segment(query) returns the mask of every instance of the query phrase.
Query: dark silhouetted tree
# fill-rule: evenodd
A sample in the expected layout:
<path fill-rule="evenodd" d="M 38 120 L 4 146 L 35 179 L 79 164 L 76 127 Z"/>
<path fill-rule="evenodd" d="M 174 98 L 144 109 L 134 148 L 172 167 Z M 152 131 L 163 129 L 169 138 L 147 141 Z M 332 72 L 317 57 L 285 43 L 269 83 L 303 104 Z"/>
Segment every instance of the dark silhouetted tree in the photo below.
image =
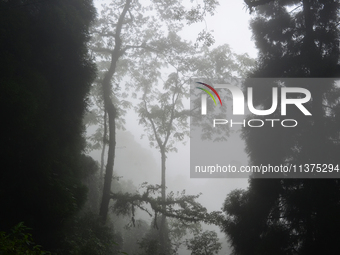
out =
<path fill-rule="evenodd" d="M 1 152 L 2 169 L 0 175 L 0 197 L 1 203 L 0 218 L 0 230 L 7 230 L 21 221 L 33 229 L 33 235 L 36 241 L 49 249 L 58 243 L 57 232 L 62 229 L 63 223 L 81 207 L 86 197 L 86 187 L 80 182 L 83 175 L 82 162 L 82 152 L 84 147 L 82 119 L 87 104 L 86 97 L 95 74 L 94 65 L 88 54 L 87 45 L 89 38 L 89 27 L 95 16 L 95 10 L 90 0 L 48 1 L 12 0 L 14 1 L 0 1 L 0 45 L 1 91 L 0 96 L 2 115 L 4 122 L 1 135 L 2 154 Z"/>
<path fill-rule="evenodd" d="M 236 190 L 229 194 L 222 209 L 227 213 L 227 218 L 222 227 L 224 231 L 228 235 L 235 254 L 332 254 L 339 253 L 339 238 L 338 231 L 340 223 L 336 215 L 340 212 L 339 179 L 251 179 L 248 190 Z M 339 62 L 339 38 L 338 21 L 339 1 L 318 1 L 305 0 L 301 1 L 245 1 L 248 6 L 256 15 L 251 24 L 259 54 L 258 67 L 249 77 L 304 78 L 336 77 L 340 75 Z M 309 89 L 312 95 L 312 101 L 306 105 L 312 114 L 310 118 L 290 108 L 286 117 L 298 120 L 298 127 L 290 129 L 280 127 L 268 128 L 245 128 L 242 133 L 246 141 L 246 148 L 252 165 L 269 164 L 273 165 L 288 164 L 328 163 L 335 165 L 339 164 L 338 156 L 340 151 L 338 140 L 339 120 L 339 88 L 332 82 L 319 83 L 317 79 L 310 79 Z M 271 108 L 271 88 L 273 84 L 250 84 L 246 86 L 253 86 L 257 93 L 254 100 L 257 107 Z M 298 82 L 287 82 L 283 86 L 299 87 Z M 280 118 L 277 112 L 266 118 Z"/>

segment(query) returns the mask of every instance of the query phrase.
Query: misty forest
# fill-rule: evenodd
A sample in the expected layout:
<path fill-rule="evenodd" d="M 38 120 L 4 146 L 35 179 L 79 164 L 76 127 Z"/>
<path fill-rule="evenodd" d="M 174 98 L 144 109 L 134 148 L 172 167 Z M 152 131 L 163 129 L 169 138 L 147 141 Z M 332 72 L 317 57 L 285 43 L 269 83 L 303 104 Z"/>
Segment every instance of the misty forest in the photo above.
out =
<path fill-rule="evenodd" d="M 248 46 L 236 52 L 227 39 L 242 37 L 242 29 L 221 40 L 215 30 L 222 31 L 229 26 L 237 28 L 236 15 L 227 19 L 228 24 L 210 22 L 211 17 L 227 10 L 224 3 L 210 0 L 0 0 L 0 99 L 2 112 L 0 192 L 0 254 L 103 255 L 125 254 L 132 255 L 301 255 L 340 254 L 340 181 L 335 178 L 256 178 L 252 175 L 244 179 L 230 178 L 202 179 L 190 178 L 190 119 L 194 114 L 190 107 L 190 90 L 196 80 L 222 83 L 233 78 L 340 78 L 340 0 L 229 0 L 229 5 L 243 13 L 255 55 L 249 54 Z M 312 98 L 305 106 L 314 114 L 307 118 L 297 109 L 290 111 L 288 118 L 297 120 L 300 124 L 293 129 L 280 126 L 255 128 L 244 127 L 235 132 L 227 130 L 227 143 L 243 143 L 244 165 L 325 163 L 336 165 L 340 163 L 340 85 L 331 82 L 320 85 L 316 82 L 309 85 Z M 259 109 L 269 109 L 273 103 L 266 84 L 257 84 L 253 105 Z M 214 129 L 206 129 L 205 139 L 214 140 Z M 269 117 L 279 119 L 279 112 L 274 112 Z M 250 85 L 246 83 L 241 87 L 245 92 Z M 263 119 L 269 116 L 256 116 Z"/>

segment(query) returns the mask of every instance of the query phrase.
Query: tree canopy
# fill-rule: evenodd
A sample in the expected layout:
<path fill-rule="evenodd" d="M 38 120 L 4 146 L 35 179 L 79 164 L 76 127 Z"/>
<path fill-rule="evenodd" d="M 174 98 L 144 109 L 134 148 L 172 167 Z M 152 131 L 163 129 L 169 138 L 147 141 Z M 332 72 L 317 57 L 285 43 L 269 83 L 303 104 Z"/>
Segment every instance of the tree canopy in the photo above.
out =
<path fill-rule="evenodd" d="M 296 128 L 288 130 L 281 127 L 253 129 L 244 127 L 243 134 L 251 164 L 257 165 L 264 164 L 280 165 L 290 163 L 297 164 L 320 163 L 339 164 L 338 126 L 339 88 L 334 82 L 318 83 L 317 77 L 339 77 L 339 36 L 338 21 L 339 1 L 304 1 L 244 1 L 255 15 L 251 25 L 256 43 L 260 52 L 257 69 L 249 75 L 254 78 L 283 77 L 289 78 L 306 77 L 312 78 L 308 87 L 312 95 L 312 100 L 307 106 L 313 114 L 309 119 L 293 111 L 287 116 L 298 120 L 299 124 Z M 339 211 L 339 179 L 258 179 L 249 179 L 249 188 L 245 190 L 236 190 L 229 194 L 222 209 L 226 212 L 226 220 L 221 228 L 228 235 L 235 254 L 332 254 L 340 252 L 337 244 L 339 240 L 338 229 L 340 223 L 336 215 Z M 255 99 L 257 107 L 270 108 L 271 100 L 268 92 L 273 85 L 256 84 L 259 92 Z M 298 82 L 288 83 L 283 86 L 298 86 Z M 266 117 L 280 118 L 276 113 Z"/>
<path fill-rule="evenodd" d="M 52 1 L 0 1 L 0 66 L 2 74 L 0 78 L 1 90 L 1 106 L 4 123 L 1 134 L 2 154 L 2 170 L 0 174 L 0 194 L 1 206 L 0 215 L 1 221 L 0 226 L 1 230 L 7 230 L 22 221 L 33 230 L 33 236 L 42 244 L 51 247 L 57 243 L 56 234 L 61 228 L 64 221 L 80 209 L 86 198 L 86 187 L 80 182 L 86 171 L 82 166 L 82 154 L 84 147 L 82 119 L 86 106 L 86 97 L 95 74 L 95 67 L 88 54 L 87 43 L 89 39 L 89 27 L 95 16 L 95 10 L 90 0 Z"/>

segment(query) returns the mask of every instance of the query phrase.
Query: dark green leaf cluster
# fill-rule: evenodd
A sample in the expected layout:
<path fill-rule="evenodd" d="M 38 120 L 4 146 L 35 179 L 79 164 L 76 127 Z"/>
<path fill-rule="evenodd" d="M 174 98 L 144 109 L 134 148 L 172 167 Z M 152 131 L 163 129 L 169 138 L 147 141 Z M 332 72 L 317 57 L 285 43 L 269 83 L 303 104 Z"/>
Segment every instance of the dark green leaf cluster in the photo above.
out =
<path fill-rule="evenodd" d="M 202 221 L 208 224 L 213 224 L 218 225 L 222 219 L 220 212 L 214 212 L 208 213 L 205 207 L 195 200 L 201 195 L 186 195 L 185 191 L 175 194 L 174 192 L 170 192 L 167 196 L 166 200 L 162 202 L 162 198 L 158 195 L 162 188 L 158 185 L 148 185 L 146 184 L 142 186 L 143 193 L 137 192 L 133 194 L 129 193 L 113 193 L 111 196 L 115 203 L 113 207 L 114 212 L 118 214 L 128 214 L 134 217 L 134 210 L 138 208 L 147 212 L 150 216 L 154 216 L 154 223 L 157 229 L 157 218 L 160 213 L 170 218 L 174 218 L 184 223 L 200 222 Z M 163 210 L 162 205 L 166 204 L 166 210 Z M 148 206 L 151 206 L 152 211 L 149 211 Z M 153 210 L 154 215 L 152 213 Z"/>
<path fill-rule="evenodd" d="M 114 231 L 113 227 L 103 225 L 100 220 L 99 216 L 91 212 L 83 212 L 82 214 L 72 218 L 69 222 L 62 241 L 61 248 L 57 249 L 57 254 L 62 254 L 97 255 L 111 255 L 120 254 L 121 249 L 123 241 L 121 236 Z"/>
<path fill-rule="evenodd" d="M 23 222 L 21 222 L 12 228 L 9 234 L 4 232 L 0 232 L 0 254 L 9 255 L 50 255 L 51 253 L 47 251 L 44 251 L 40 245 L 36 245 L 30 232 L 31 229 L 25 226 Z"/>
<path fill-rule="evenodd" d="M 187 248 L 193 252 L 190 254 L 197 255 L 210 255 L 217 254 L 221 250 L 222 246 L 218 239 L 217 234 L 215 231 L 210 231 L 206 230 L 206 231 L 196 234 L 195 234 L 193 238 L 186 241 Z"/>

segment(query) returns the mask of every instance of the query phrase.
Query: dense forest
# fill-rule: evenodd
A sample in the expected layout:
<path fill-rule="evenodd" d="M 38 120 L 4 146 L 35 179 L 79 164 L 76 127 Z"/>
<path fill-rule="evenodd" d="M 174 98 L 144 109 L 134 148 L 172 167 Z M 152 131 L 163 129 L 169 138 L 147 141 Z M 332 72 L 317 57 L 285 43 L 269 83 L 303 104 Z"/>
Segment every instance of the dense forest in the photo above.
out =
<path fill-rule="evenodd" d="M 340 254 L 340 184 L 337 178 L 276 178 L 262 179 L 254 174 L 249 177 L 248 187 L 226 192 L 227 180 L 210 187 L 226 199 L 217 212 L 207 207 L 215 200 L 204 201 L 200 189 L 193 193 L 181 176 L 174 180 L 168 174 L 176 170 L 171 160 L 182 161 L 181 151 L 190 141 L 190 120 L 195 114 L 189 105 L 192 81 L 223 83 L 231 79 L 296 78 L 281 86 L 298 87 L 297 78 L 310 78 L 308 88 L 313 98 L 305 106 L 314 114 L 307 118 L 298 111 L 290 110 L 287 118 L 298 120 L 299 126 L 287 129 L 281 126 L 253 128 L 245 127 L 240 131 L 249 160 L 248 165 L 325 164 L 335 166 L 339 165 L 340 86 L 330 79 L 320 85 L 319 78 L 337 78 L 340 74 L 340 41 L 339 20 L 340 0 L 244 0 L 244 11 L 251 15 L 250 27 L 259 56 L 255 60 L 246 53 L 238 54 L 226 42 L 216 45 L 212 27 L 222 24 L 208 24 L 207 19 L 222 8 L 216 0 L 183 1 L 143 0 L 94 1 L 90 0 L 0 0 L 0 97 L 3 111 L 2 152 L 2 169 L 0 173 L 0 254 L 98 254 L 160 255 L 265 254 L 299 255 L 301 254 Z M 258 109 L 269 109 L 273 103 L 269 91 L 276 85 L 244 82 L 242 90 L 257 86 L 253 104 Z M 126 123 L 132 117 L 142 134 L 143 140 L 139 140 Z M 182 34 L 196 24 L 203 24 L 189 41 Z M 268 116 L 255 116 L 261 119 L 279 119 L 279 110 Z M 213 139 L 215 130 L 207 127 L 205 139 Z M 232 130 L 227 130 L 226 143 L 232 136 Z M 142 147 L 139 141 L 146 141 L 149 148 Z"/>

